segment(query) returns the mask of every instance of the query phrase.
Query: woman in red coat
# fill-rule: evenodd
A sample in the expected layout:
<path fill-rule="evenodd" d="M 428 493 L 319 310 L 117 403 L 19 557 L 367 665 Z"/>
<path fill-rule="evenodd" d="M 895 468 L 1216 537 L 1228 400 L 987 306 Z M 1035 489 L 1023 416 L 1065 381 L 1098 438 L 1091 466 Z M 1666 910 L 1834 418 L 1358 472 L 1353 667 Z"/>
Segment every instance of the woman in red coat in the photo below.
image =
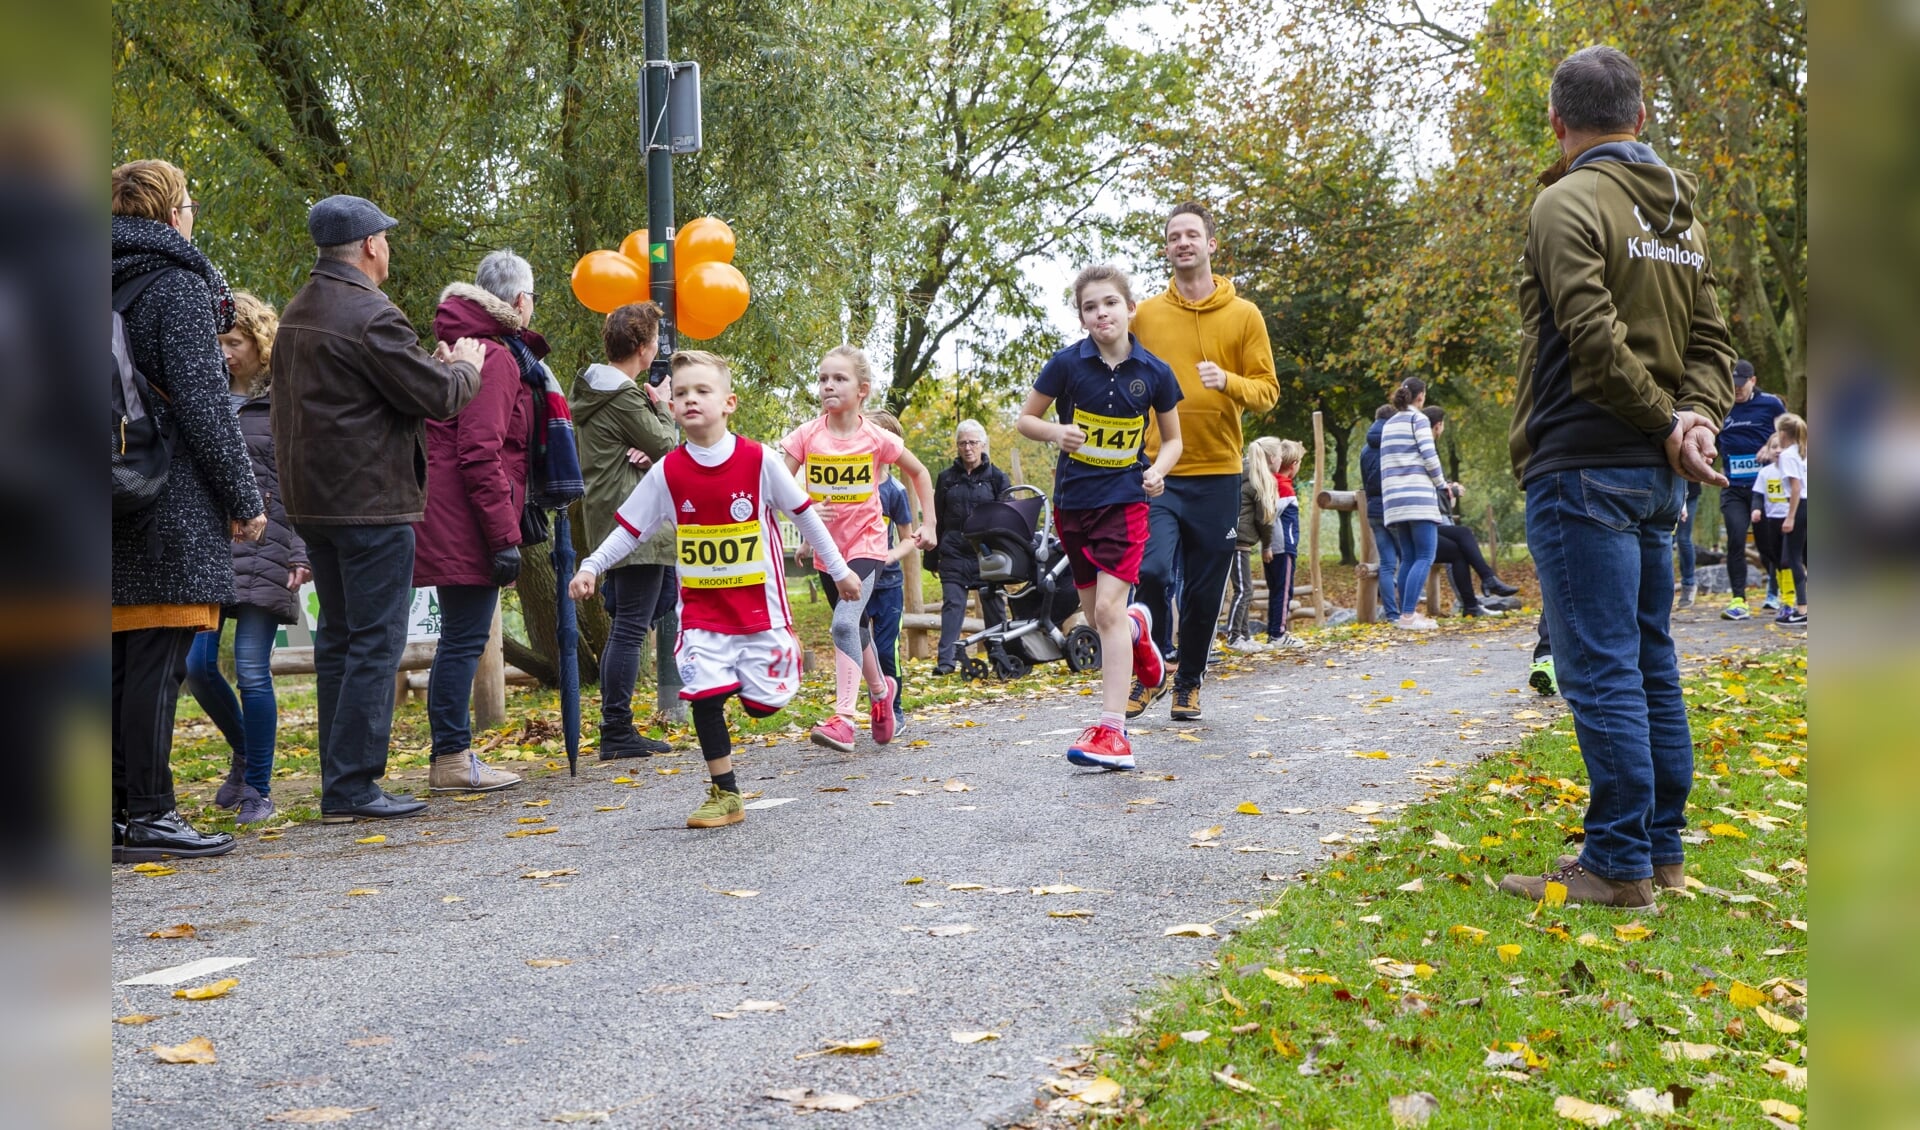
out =
<path fill-rule="evenodd" d="M 432 739 L 430 786 L 432 792 L 493 791 L 519 783 L 519 775 L 484 765 L 471 750 L 470 693 L 501 590 L 516 581 L 520 568 L 520 518 L 525 499 L 534 399 L 509 340 L 518 342 L 534 360 L 546 356 L 546 341 L 529 329 L 535 298 L 530 264 L 509 249 L 485 256 L 473 284 L 454 282 L 443 291 L 433 322 L 436 337 L 449 343 L 464 337 L 482 340 L 484 353 L 479 393 L 451 420 L 427 422 L 428 487 L 425 520 L 416 527 L 415 586 L 436 586 L 442 625 L 429 681 L 428 710 Z"/>

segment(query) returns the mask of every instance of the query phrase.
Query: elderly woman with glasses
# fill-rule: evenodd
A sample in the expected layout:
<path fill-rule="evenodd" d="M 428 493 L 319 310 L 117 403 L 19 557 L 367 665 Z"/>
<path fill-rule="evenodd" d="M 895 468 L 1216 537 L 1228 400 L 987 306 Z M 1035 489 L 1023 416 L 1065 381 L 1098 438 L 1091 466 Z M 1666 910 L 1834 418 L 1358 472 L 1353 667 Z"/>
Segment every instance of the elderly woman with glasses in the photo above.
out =
<path fill-rule="evenodd" d="M 1006 475 L 989 461 L 986 431 L 978 421 L 967 418 L 956 427 L 956 459 L 937 476 L 934 493 L 939 545 L 929 556 L 926 567 L 939 574 L 942 584 L 941 629 L 935 675 L 952 674 L 958 667 L 957 654 L 968 590 L 981 590 L 982 612 L 988 627 L 1000 623 L 1005 617 L 1004 601 L 982 588 L 978 575 L 978 562 L 963 532 L 968 517 L 979 504 L 999 498 L 1011 485 Z"/>

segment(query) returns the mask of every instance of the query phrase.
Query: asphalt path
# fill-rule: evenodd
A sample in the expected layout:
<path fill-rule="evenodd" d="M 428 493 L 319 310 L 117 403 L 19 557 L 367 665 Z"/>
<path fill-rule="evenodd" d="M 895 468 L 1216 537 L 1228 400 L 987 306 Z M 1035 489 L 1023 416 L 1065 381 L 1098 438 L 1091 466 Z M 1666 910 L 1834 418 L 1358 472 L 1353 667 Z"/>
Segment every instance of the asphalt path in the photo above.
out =
<path fill-rule="evenodd" d="M 112 1028 L 115 1125 L 146 1128 L 251 1126 L 293 1109 L 348 1108 L 351 1127 L 531 1127 L 589 1119 L 632 1128 L 784 1126 L 800 1115 L 767 1092 L 802 1087 L 869 1100 L 853 1113 L 815 1115 L 843 1127 L 996 1127 L 1032 1114 L 1039 1089 L 1089 1039 L 1123 1022 L 1140 991 L 1209 959 L 1215 940 L 1165 936 L 1168 926 L 1206 922 L 1225 937 L 1285 884 L 1488 751 L 1508 747 L 1564 709 L 1525 688 L 1533 624 L 1508 622 L 1226 662 L 1209 675 L 1201 723 L 1171 724 L 1164 699 L 1133 727 L 1138 772 L 1102 773 L 1068 767 L 1063 750 L 1097 706 L 1074 688 L 918 714 L 895 744 L 840 754 L 793 742 L 736 751 L 742 788 L 760 794 L 745 824 L 703 832 L 682 825 L 705 785 L 698 754 L 601 765 L 465 802 L 436 797 L 428 817 L 376 825 L 302 826 L 161 876 L 114 868 L 112 1016 L 155 1015 L 157 1020 Z M 1773 627 L 1722 624 L 1703 610 L 1675 622 L 1683 655 L 1784 645 Z M 207 1037 L 218 1062 L 163 1065 L 148 1048 Z M 119 983 L 207 958 L 248 961 L 165 985 Z M 171 993 L 231 977 L 239 984 L 218 1000 L 177 1000 Z M 881 1041 L 870 1054 L 820 1054 L 831 1042 Z M 179 922 L 196 927 L 190 940 L 147 937 Z M 997 1037 L 962 1044 L 955 1032 Z"/>

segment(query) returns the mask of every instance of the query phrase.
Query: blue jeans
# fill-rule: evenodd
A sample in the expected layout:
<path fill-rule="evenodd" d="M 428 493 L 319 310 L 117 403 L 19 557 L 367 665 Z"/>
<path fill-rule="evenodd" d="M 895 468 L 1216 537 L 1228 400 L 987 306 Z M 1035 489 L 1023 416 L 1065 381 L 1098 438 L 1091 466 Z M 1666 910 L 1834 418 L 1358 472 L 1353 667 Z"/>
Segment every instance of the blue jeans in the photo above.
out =
<path fill-rule="evenodd" d="M 368 804 L 383 794 L 376 781 L 385 775 L 391 737 L 395 677 L 405 642 L 407 613 L 411 602 L 415 536 L 412 525 L 349 525 L 297 522 L 296 529 L 308 546 L 320 610 L 315 639 L 318 744 L 322 778 L 322 813 Z"/>
<path fill-rule="evenodd" d="M 1686 498 L 1686 516 L 1678 521 L 1675 531 L 1676 548 L 1679 561 L 1680 583 L 1684 586 L 1693 586 L 1696 582 L 1696 553 L 1693 537 L 1694 522 L 1697 516 L 1698 488 L 1696 483 Z"/>
<path fill-rule="evenodd" d="M 430 674 L 427 701 L 432 754 L 435 758 L 463 754 L 471 745 L 470 703 L 479 662 L 487 642 L 500 589 L 493 586 L 441 585 L 436 588 L 441 617 L 441 629 Z"/>
<path fill-rule="evenodd" d="M 602 735 L 613 734 L 621 739 L 635 728 L 632 703 L 640 666 L 641 654 L 649 629 L 654 622 L 669 567 L 657 564 L 621 566 L 610 570 L 600 581 L 600 594 L 610 620 L 609 634 L 601 653 L 600 674 Z"/>
<path fill-rule="evenodd" d="M 269 794 L 277 734 L 277 703 L 270 665 L 279 623 L 274 613 L 255 605 L 238 605 L 227 616 L 235 625 L 234 656 L 238 697 L 218 668 L 221 630 L 198 632 L 187 657 L 186 687 L 219 730 L 244 768 L 244 782 L 265 797 Z"/>
<path fill-rule="evenodd" d="M 1414 614 L 1423 595 L 1429 573 L 1437 552 L 1437 523 L 1429 521 L 1412 521 L 1388 525 L 1388 531 L 1394 540 L 1397 559 L 1397 615 L 1405 616 Z M 1434 615 L 1437 610 L 1429 608 L 1428 615 Z"/>
<path fill-rule="evenodd" d="M 877 588 L 869 600 L 867 612 L 872 621 L 872 638 L 882 673 L 899 680 L 897 649 L 904 606 L 904 588 L 896 586 L 891 588 Z"/>
<path fill-rule="evenodd" d="M 1398 587 L 1398 554 L 1395 542 L 1383 522 L 1369 522 L 1379 558 L 1378 585 L 1382 619 L 1389 621 L 1397 619 L 1399 614 Z"/>
<path fill-rule="evenodd" d="M 1649 878 L 1654 866 L 1683 862 L 1682 832 L 1693 769 L 1693 748 L 1669 623 L 1673 585 L 1671 537 L 1682 501 L 1682 481 L 1664 466 L 1575 470 L 1545 474 L 1527 482 L 1527 538 L 1540 580 L 1560 691 L 1571 709 L 1590 788 L 1581 865 L 1592 873 L 1615 881 Z"/>

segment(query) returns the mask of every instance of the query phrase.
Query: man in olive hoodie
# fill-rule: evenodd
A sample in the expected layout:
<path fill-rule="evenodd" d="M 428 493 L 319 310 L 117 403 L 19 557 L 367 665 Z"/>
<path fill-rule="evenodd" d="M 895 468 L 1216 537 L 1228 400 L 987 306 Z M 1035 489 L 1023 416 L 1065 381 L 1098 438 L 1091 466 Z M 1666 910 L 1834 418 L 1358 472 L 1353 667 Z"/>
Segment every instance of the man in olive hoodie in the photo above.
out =
<path fill-rule="evenodd" d="M 1646 119 L 1639 71 L 1630 57 L 1598 45 L 1574 53 L 1554 70 L 1548 117 L 1565 158 L 1540 178 L 1545 186 L 1532 208 L 1520 284 L 1524 344 L 1509 449 L 1527 498 L 1527 540 L 1539 575 L 1560 690 L 1571 708 L 1591 787 L 1582 850 L 1543 876 L 1507 875 L 1500 889 L 1529 899 L 1639 909 L 1652 905 L 1654 887 L 1684 887 L 1682 833 L 1692 774 L 1692 743 L 1669 625 L 1673 589 L 1671 537 L 1688 481 L 1727 483 L 1712 467 L 1716 432 L 1733 400 L 1733 349 L 1716 300 L 1705 231 L 1693 216 L 1694 179 L 1664 166 L 1651 148 L 1635 139 Z"/>
<path fill-rule="evenodd" d="M 1278 402 L 1279 390 L 1268 332 L 1260 310 L 1236 294 L 1233 281 L 1211 273 L 1211 255 L 1218 249 L 1214 219 L 1204 206 L 1190 202 L 1176 206 L 1167 219 L 1165 253 L 1174 274 L 1165 291 L 1139 304 L 1131 328 L 1141 345 L 1172 368 L 1181 388 L 1182 455 L 1166 479 L 1166 491 L 1150 501 L 1148 541 L 1141 568 L 1137 599 L 1152 613 L 1154 638 L 1164 654 L 1174 646 L 1169 587 L 1176 572 L 1180 576 L 1178 654 L 1170 716 L 1177 721 L 1201 718 L 1199 689 L 1222 603 L 1227 575 L 1236 557 L 1243 449 L 1242 412 L 1264 412 Z M 1135 679 L 1126 714 L 1137 718 L 1164 691 L 1164 685 L 1149 688 Z M 1158 454 L 1158 431 L 1149 429 L 1144 448 L 1149 459 Z"/>

